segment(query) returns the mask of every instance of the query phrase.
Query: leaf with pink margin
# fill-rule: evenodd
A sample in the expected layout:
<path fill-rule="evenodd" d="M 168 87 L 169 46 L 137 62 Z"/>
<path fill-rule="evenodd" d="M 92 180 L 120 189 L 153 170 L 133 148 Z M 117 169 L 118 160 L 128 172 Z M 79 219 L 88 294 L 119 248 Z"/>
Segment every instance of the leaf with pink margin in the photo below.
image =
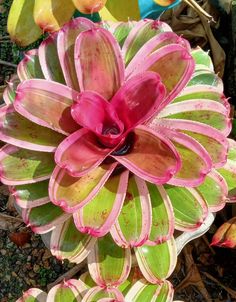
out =
<path fill-rule="evenodd" d="M 154 246 L 143 245 L 143 246 L 135 248 L 135 253 L 138 263 L 140 269 L 145 278 L 151 283 L 155 284 L 159 283 L 164 279 L 168 278 L 174 270 L 177 262 L 177 251 L 174 238 L 173 236 L 172 238 L 165 242 Z"/>
<path fill-rule="evenodd" d="M 170 44 L 178 44 L 190 50 L 190 47 L 189 42 L 176 34 L 170 31 L 168 32 L 161 32 L 160 34 L 156 35 L 153 37 L 142 46 L 131 61 L 127 67 L 125 72 L 126 76 L 126 78 L 129 78 L 140 63 L 145 61 L 147 58 L 149 56 L 155 51 L 162 48 L 163 47 Z"/>
<path fill-rule="evenodd" d="M 79 280 L 71 279 L 69 280 L 63 280 L 63 282 L 51 288 L 48 294 L 46 302 L 59 302 L 57 301 L 64 302 L 81 302 L 83 297 L 80 291 L 81 287 L 81 283 Z"/>
<path fill-rule="evenodd" d="M 158 118 L 164 118 L 182 120 L 189 120 L 205 124 L 210 126 L 220 131 L 226 136 L 228 135 L 231 129 L 231 120 L 228 115 L 229 113 L 227 107 L 220 103 L 212 100 L 204 99 L 191 99 L 193 100 L 188 100 L 176 103 L 171 104 L 158 113 Z"/>
<path fill-rule="evenodd" d="M 212 212 L 216 212 L 221 210 L 225 206 L 227 199 L 228 192 L 228 188 L 227 184 L 225 180 L 217 171 L 213 169 L 207 176 L 202 184 L 196 188 L 196 189 L 202 196 L 206 202 L 210 211 Z"/>
<path fill-rule="evenodd" d="M 131 267 L 131 253 L 130 249 L 125 249 L 117 246 L 110 235 L 98 239 L 94 247 L 88 256 L 88 268 L 91 276 L 98 286 L 105 287 L 117 286 L 124 282 L 127 278 L 129 274 Z"/>
<path fill-rule="evenodd" d="M 13 105 L 8 105 L 0 108 L 0 139 L 5 142 L 20 147 L 31 150 L 47 152 L 54 152 L 59 143 L 64 139 L 63 135 L 52 130 L 41 126 L 37 124 L 33 123 L 29 120 L 15 111 Z"/>
<path fill-rule="evenodd" d="M 227 159 L 228 143 L 227 139 L 223 133 L 212 127 L 198 122 L 189 120 L 173 119 L 167 119 L 163 118 L 161 119 L 154 119 L 150 125 L 152 128 L 152 125 L 159 125 L 164 127 L 171 128 L 184 133 L 196 140 L 203 146 L 211 157 L 212 163 L 214 168 L 218 168 L 224 165 Z"/>
<path fill-rule="evenodd" d="M 22 217 L 25 223 L 28 227 L 31 227 L 32 231 L 39 234 L 44 234 L 49 232 L 55 228 L 58 225 L 62 223 L 68 219 L 71 215 L 63 212 L 60 207 L 55 206 L 52 203 L 48 203 L 43 205 L 29 209 L 23 209 L 22 212 Z"/>
<path fill-rule="evenodd" d="M 135 283 L 126 295 L 125 297 L 125 301 L 140 302 L 171 302 L 173 301 L 174 291 L 172 286 L 170 282 L 166 280 L 163 283 L 159 284 L 152 284 L 148 283 L 145 279 L 140 279 Z"/>
<path fill-rule="evenodd" d="M 200 84 L 200 83 L 193 86 L 188 86 L 184 88 L 180 95 L 179 95 L 173 100 L 172 104 L 177 103 L 182 101 L 198 99 L 206 99 L 221 103 L 222 104 L 230 111 L 230 105 L 227 98 L 225 96 L 223 92 L 223 86 L 215 86 Z"/>
<path fill-rule="evenodd" d="M 58 55 L 60 63 L 64 76 L 67 86 L 68 86 L 80 92 L 79 84 L 77 78 L 75 66 L 74 53 L 74 47 L 76 39 L 81 32 L 94 28 L 95 24 L 89 20 L 85 18 L 77 18 L 73 19 L 62 27 L 62 28 L 58 33 L 57 43 Z"/>
<path fill-rule="evenodd" d="M 188 85 L 189 87 L 197 85 L 207 85 L 215 87 L 223 88 L 223 84 L 222 80 L 216 73 L 211 71 L 212 70 L 204 69 L 199 69 L 195 71 L 191 79 L 188 83 Z"/>
<path fill-rule="evenodd" d="M 200 227 L 206 218 L 208 214 L 208 208 L 206 202 L 200 194 L 193 188 L 181 187 L 177 187 L 169 185 L 165 185 L 164 187 L 171 201 L 174 212 L 175 220 L 175 229 L 182 231 L 191 231 Z"/>
<path fill-rule="evenodd" d="M 118 175 L 111 176 L 101 188 L 97 195 L 92 199 L 83 207 L 73 214 L 74 220 L 76 226 L 80 232 L 88 234 L 95 237 L 102 237 L 109 232 L 112 226 L 115 222 L 120 212 L 125 198 L 128 181 L 129 172 L 127 170 L 122 173 Z"/>
<path fill-rule="evenodd" d="M 145 126 L 139 126 L 139 127 L 134 129 L 134 130 L 128 138 L 127 144 L 131 144 L 130 149 L 125 155 L 119 155 L 119 151 L 113 152 L 112 157 L 116 159 L 120 163 L 136 175 L 145 180 L 153 183 L 160 184 L 165 183 L 170 180 L 175 173 L 180 169 L 180 159 L 178 154 L 175 148 L 171 142 L 162 135 Z"/>
<path fill-rule="evenodd" d="M 174 214 L 171 202 L 163 186 L 158 186 L 154 184 L 147 183 L 147 187 L 150 195 L 152 212 L 152 224 L 150 233 L 148 241 L 144 244 L 150 245 L 154 245 L 159 244 L 166 241 L 170 239 L 174 232 Z"/>
<path fill-rule="evenodd" d="M 113 35 L 103 28 L 94 28 L 84 32 L 79 35 L 76 41 L 75 48 L 75 63 L 78 80 L 81 91 L 92 90 L 102 95 L 105 99 L 109 101 L 117 91 L 123 83 L 124 79 L 124 64 L 119 45 Z"/>
<path fill-rule="evenodd" d="M 182 46 L 178 44 L 171 44 L 163 47 L 157 50 L 146 58 L 145 60 L 140 62 L 132 72 L 132 76 L 141 73 L 145 71 L 152 71 L 158 73 L 166 89 L 166 96 L 163 100 L 161 105 L 159 109 L 163 108 L 173 100 L 183 89 L 187 84 L 191 78 L 194 71 L 194 61 L 191 56 L 187 48 Z"/>
<path fill-rule="evenodd" d="M 18 86 L 16 99 L 14 103 L 15 110 L 28 119 L 40 125 L 54 130 L 63 134 L 68 134 L 78 129 L 79 127 L 73 119 L 71 115 L 70 108 L 73 103 L 73 100 L 77 98 L 78 93 L 70 88 L 61 84 L 55 82 L 44 80 L 32 79 L 34 80 L 25 81 Z"/>
<path fill-rule="evenodd" d="M 137 22 L 127 37 L 122 48 L 122 50 L 123 56 L 125 60 L 125 64 L 128 65 L 135 55 L 136 55 L 140 48 L 152 38 L 162 32 L 170 32 L 172 31 L 170 27 L 165 23 L 158 20 L 152 21 L 154 20 L 142 20 L 138 22 Z"/>
<path fill-rule="evenodd" d="M 48 183 L 49 185 L 48 179 L 44 181 L 31 184 L 19 185 L 13 187 L 9 187 L 10 193 L 14 196 L 16 204 L 20 207 L 23 208 L 31 208 L 39 206 L 47 203 L 51 201 L 50 200 L 48 194 Z"/>
<path fill-rule="evenodd" d="M 227 202 L 235 202 L 236 200 L 236 143 L 234 140 L 230 139 L 228 139 L 229 145 L 229 149 L 227 161 L 225 165 L 221 168 L 217 170 L 220 174 L 225 180 L 227 184 L 228 188 L 228 197 Z"/>
<path fill-rule="evenodd" d="M 15 99 L 16 95 L 16 91 L 18 86 L 20 82 L 20 81 L 17 75 L 13 75 L 10 80 L 7 84 L 7 86 L 4 91 L 3 94 L 3 99 L 6 105 L 9 105 L 13 103 Z"/>
<path fill-rule="evenodd" d="M 71 112 L 72 116 L 77 123 L 81 126 L 95 133 L 102 144 L 106 146 L 111 147 L 117 145 L 122 139 L 124 128 L 123 122 L 119 119 L 115 108 L 112 103 L 110 103 L 106 100 L 100 95 L 95 92 L 91 91 L 86 91 L 81 93 L 80 93 L 79 97 L 76 102 L 72 105 Z"/>
<path fill-rule="evenodd" d="M 122 47 L 128 35 L 132 29 L 135 25 L 135 22 L 131 21 L 126 22 L 114 23 L 114 25 L 109 28 L 110 33 L 111 32 L 118 42 L 120 46 L 121 47 Z"/>
<path fill-rule="evenodd" d="M 86 294 L 83 299 L 82 302 L 97 302 L 101 300 L 99 299 L 113 298 L 113 301 L 118 302 L 125 302 L 124 298 L 122 294 L 119 290 L 114 287 L 112 288 L 102 288 L 98 286 L 91 288 Z M 102 301 L 104 301 L 103 299 Z"/>
<path fill-rule="evenodd" d="M 159 126 L 158 124 L 157 129 L 158 133 L 160 133 L 164 136 L 170 139 L 174 145 L 181 159 L 181 168 L 167 183 L 178 186 L 186 186 L 191 187 L 196 186 L 202 183 L 207 175 L 210 171 L 212 167 L 212 163 L 211 158 L 205 148 L 194 139 L 186 134 L 173 130 L 171 128 Z M 194 161 L 194 165 L 192 164 Z"/>
<path fill-rule="evenodd" d="M 65 80 L 63 74 L 58 56 L 57 49 L 57 33 L 52 33 L 41 43 L 38 49 L 39 60 L 45 79 L 65 84 Z"/>
<path fill-rule="evenodd" d="M 131 270 L 128 277 L 125 282 L 122 283 L 118 288 L 122 293 L 125 296 L 133 285 L 135 284 L 137 280 L 139 280 L 143 278 L 143 276 L 138 266 L 133 266 L 131 269 Z"/>
<path fill-rule="evenodd" d="M 29 301 L 38 302 L 46 302 L 47 296 L 47 294 L 41 290 L 37 288 L 31 288 L 22 294 L 24 295 L 15 302 L 31 302 Z"/>
<path fill-rule="evenodd" d="M 81 275 L 80 275 L 79 279 L 84 286 L 84 290 L 82 291 L 83 297 L 89 289 L 93 287 L 97 286 L 95 282 L 93 280 L 89 272 L 87 270 L 86 272 Z"/>
<path fill-rule="evenodd" d="M 72 216 L 61 224 L 56 226 L 52 232 L 50 243 L 50 251 L 57 259 L 62 260 L 67 259 L 71 262 L 76 263 L 81 263 L 88 255 L 96 242 L 96 238 L 83 234 L 77 230 L 74 224 Z"/>
<path fill-rule="evenodd" d="M 54 159 L 54 154 L 50 153 L 40 152 L 23 149 L 17 147 L 12 145 L 5 145 L 0 151 L 0 178 L 2 183 L 9 185 L 19 185 L 33 183 L 48 179 L 49 179 L 52 172 L 55 166 Z"/>
<path fill-rule="evenodd" d="M 40 64 L 39 60 L 38 51 L 37 49 L 32 49 L 34 50 L 27 51 L 24 56 L 24 57 L 18 65 L 17 70 L 17 74 L 21 82 L 25 80 L 36 78 L 40 79 L 44 79 L 44 77 Z"/>
<path fill-rule="evenodd" d="M 136 126 L 141 124 L 153 116 L 157 112 L 160 105 L 165 96 L 165 88 L 161 82 L 159 75 L 153 72 L 144 72 L 144 73 L 136 75 L 128 80 L 124 84 L 115 95 L 112 99 L 111 103 L 114 107 L 116 111 L 118 116 L 125 126 L 125 130 L 131 129 Z"/>
<path fill-rule="evenodd" d="M 196 69 L 204 69 L 202 68 L 208 69 L 212 71 L 214 71 L 214 67 L 210 56 L 209 53 L 210 52 L 205 51 L 199 47 L 195 47 L 191 52 L 191 56 L 192 55 L 195 61 L 196 65 Z"/>
<path fill-rule="evenodd" d="M 132 175 L 129 179 L 127 191 L 125 200 L 121 211 L 116 222 L 112 227 L 110 232 L 115 242 L 120 246 L 124 248 L 139 246 L 143 244 L 147 241 L 151 228 L 151 203 L 149 194 L 147 186 L 145 182 L 140 178 Z"/>
<path fill-rule="evenodd" d="M 71 176 L 77 177 L 81 177 L 85 175 L 100 165 L 103 161 L 114 149 L 104 148 L 98 145 L 97 138 L 93 133 L 84 128 L 75 132 L 68 137 L 59 145 L 55 154 L 55 160 L 58 165 L 62 168 L 66 170 Z"/>
<path fill-rule="evenodd" d="M 49 191 L 50 199 L 54 204 L 62 207 L 64 211 L 71 213 L 76 211 L 80 208 L 84 206 L 94 198 L 99 192 L 116 167 L 117 163 L 111 164 L 103 164 L 92 170 L 80 178 L 76 178 L 68 174 L 65 170 L 57 166 L 54 170 L 50 180 L 49 187 Z"/>

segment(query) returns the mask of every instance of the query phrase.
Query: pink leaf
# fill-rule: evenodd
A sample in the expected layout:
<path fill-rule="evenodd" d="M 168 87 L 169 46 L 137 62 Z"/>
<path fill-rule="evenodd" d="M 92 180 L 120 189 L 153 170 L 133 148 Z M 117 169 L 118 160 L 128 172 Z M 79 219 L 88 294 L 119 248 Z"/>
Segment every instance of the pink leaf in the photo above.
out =
<path fill-rule="evenodd" d="M 117 91 L 123 82 L 124 78 L 124 65 L 120 50 L 118 43 L 109 31 L 101 28 L 95 28 L 80 34 L 77 39 L 75 49 L 75 61 L 77 74 L 81 91 L 88 90 L 92 90 L 102 95 L 105 99 L 109 100 Z"/>
<path fill-rule="evenodd" d="M 58 165 L 62 168 L 66 170 L 70 175 L 76 177 L 80 177 L 86 174 L 93 169 L 100 165 L 105 158 L 113 151 L 113 149 L 103 148 L 98 145 L 96 136 L 91 132 L 86 129 L 80 129 L 72 134 L 68 137 L 59 145 L 55 154 L 55 160 Z"/>
<path fill-rule="evenodd" d="M 177 173 L 180 168 L 180 161 L 179 156 L 171 142 L 162 135 L 157 133 L 150 129 L 144 126 L 140 126 L 134 130 L 134 135 L 130 142 L 126 142 L 131 144 L 131 149 L 124 155 L 119 155 L 119 151 L 116 150 L 117 155 L 112 155 L 113 159 L 114 158 L 132 172 L 141 178 L 153 183 L 160 184 L 165 183 L 171 179 L 175 173 Z"/>

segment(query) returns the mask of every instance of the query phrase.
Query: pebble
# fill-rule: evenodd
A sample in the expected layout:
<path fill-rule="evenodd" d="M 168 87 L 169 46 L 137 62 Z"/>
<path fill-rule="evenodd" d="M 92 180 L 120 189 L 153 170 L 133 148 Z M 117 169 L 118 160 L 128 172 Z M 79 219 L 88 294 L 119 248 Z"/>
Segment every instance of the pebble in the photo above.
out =
<path fill-rule="evenodd" d="M 40 266 L 38 264 L 34 264 L 33 266 L 33 270 L 36 274 L 40 269 Z"/>
<path fill-rule="evenodd" d="M 6 255 L 7 251 L 3 249 L 0 250 L 2 251 L 0 251 L 3 256 Z"/>

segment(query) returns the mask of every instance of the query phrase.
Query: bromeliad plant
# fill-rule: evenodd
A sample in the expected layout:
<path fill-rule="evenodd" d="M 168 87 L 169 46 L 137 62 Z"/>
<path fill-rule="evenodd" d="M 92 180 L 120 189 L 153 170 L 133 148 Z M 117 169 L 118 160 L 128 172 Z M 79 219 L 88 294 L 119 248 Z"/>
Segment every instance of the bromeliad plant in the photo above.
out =
<path fill-rule="evenodd" d="M 176 263 L 177 253 L 174 237 L 174 229 L 187 232 L 198 229 L 210 213 L 222 209 L 227 201 L 228 187 L 231 191 L 235 185 L 235 159 L 227 161 L 227 151 L 230 146 L 230 154 L 235 152 L 235 144 L 226 138 L 230 131 L 229 105 L 223 93 L 222 82 L 214 72 L 209 56 L 200 49 L 191 50 L 187 41 L 173 33 L 168 25 L 159 21 L 144 20 L 139 22 L 95 24 L 86 19 L 78 18 L 68 23 L 57 33 L 47 38 L 37 50 L 28 52 L 18 67 L 18 75 L 5 91 L 4 97 L 6 105 L 1 108 L 0 138 L 7 143 L 0 151 L 1 181 L 9 186 L 25 222 L 35 232 L 44 235 L 52 252 L 56 257 L 78 263 L 88 257 L 88 268 L 93 280 L 99 287 L 115 289 L 128 278 L 131 268 L 131 253 L 133 247 L 139 268 L 148 282 L 147 291 L 152 290 L 172 273 Z M 144 301 L 145 291 L 141 295 L 133 293 L 132 302 Z M 139 282 L 137 293 L 147 288 Z"/>

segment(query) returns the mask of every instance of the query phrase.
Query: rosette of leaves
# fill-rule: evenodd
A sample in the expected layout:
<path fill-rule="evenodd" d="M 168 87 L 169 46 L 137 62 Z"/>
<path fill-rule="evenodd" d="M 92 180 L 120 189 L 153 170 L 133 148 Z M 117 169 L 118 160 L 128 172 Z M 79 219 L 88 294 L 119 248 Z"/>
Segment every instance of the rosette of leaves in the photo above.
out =
<path fill-rule="evenodd" d="M 200 49 L 191 50 L 188 42 L 171 31 L 168 25 L 159 21 L 144 20 L 139 22 L 95 24 L 83 17 L 71 21 L 58 32 L 44 40 L 38 50 L 29 51 L 18 67 L 18 75 L 4 93 L 5 105 L 1 108 L 0 139 L 7 143 L 0 151 L 0 171 L 1 181 L 9 186 L 25 222 L 35 233 L 48 234 L 50 251 L 58 258 L 78 263 L 88 257 L 89 272 L 99 287 L 117 287 L 126 280 L 131 269 L 131 253 L 133 248 L 141 273 L 151 284 L 158 284 L 171 275 L 176 263 L 177 254 L 173 229 L 188 232 L 198 229 L 210 213 L 220 210 L 227 201 L 228 190 L 232 191 L 235 184 L 235 158 L 227 160 L 227 151 L 235 153 L 235 142 L 226 140 L 231 128 L 229 115 L 230 107 L 223 93 L 222 80 L 214 73 L 210 57 Z"/>

